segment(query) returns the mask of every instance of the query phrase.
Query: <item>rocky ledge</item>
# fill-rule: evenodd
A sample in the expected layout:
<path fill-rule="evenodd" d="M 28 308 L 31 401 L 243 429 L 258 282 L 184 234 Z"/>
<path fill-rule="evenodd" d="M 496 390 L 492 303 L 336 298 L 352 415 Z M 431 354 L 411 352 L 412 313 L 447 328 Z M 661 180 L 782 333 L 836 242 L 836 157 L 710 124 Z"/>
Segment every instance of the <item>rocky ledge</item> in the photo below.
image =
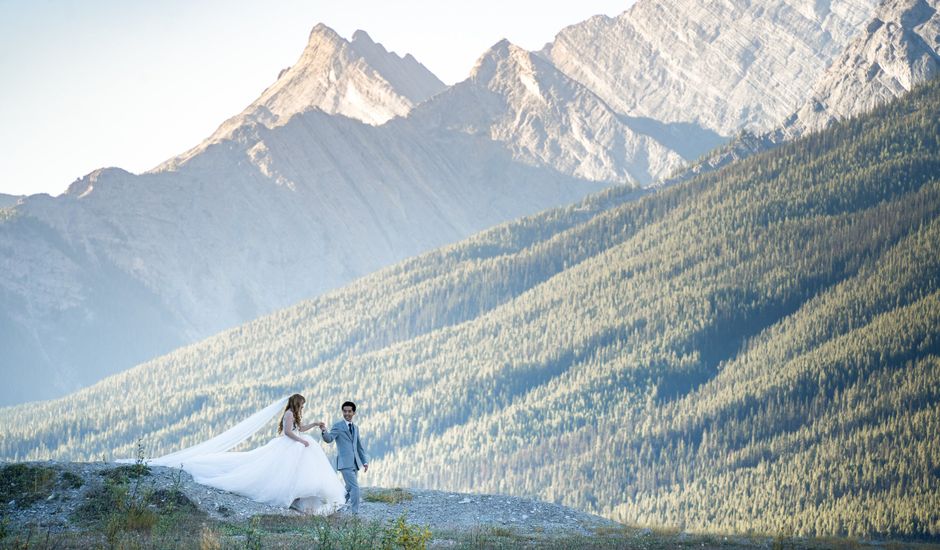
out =
<path fill-rule="evenodd" d="M 259 516 L 303 516 L 295 510 L 262 504 L 235 494 L 198 484 L 186 473 L 176 469 L 151 466 L 148 472 L 138 477 L 134 475 L 134 465 L 121 465 L 110 463 L 34 462 L 16 464 L 22 471 L 32 467 L 36 473 L 24 484 L 31 489 L 16 491 L 13 473 L 5 473 L 0 492 L 3 496 L 4 517 L 13 526 L 35 525 L 56 532 L 68 530 L 82 514 L 82 507 L 117 478 L 123 478 L 126 490 L 150 495 L 151 507 L 158 507 L 155 501 L 174 494 L 180 505 L 192 507 L 219 521 L 240 522 Z M 510 529 L 516 533 L 557 533 L 590 535 L 600 529 L 617 529 L 619 525 L 611 520 L 562 506 L 529 499 L 500 495 L 468 494 L 419 489 L 388 489 L 364 487 L 359 520 L 387 523 L 405 515 L 409 524 L 427 527 L 434 532 L 492 528 Z M 11 464 L 1 465 L 6 472 Z"/>

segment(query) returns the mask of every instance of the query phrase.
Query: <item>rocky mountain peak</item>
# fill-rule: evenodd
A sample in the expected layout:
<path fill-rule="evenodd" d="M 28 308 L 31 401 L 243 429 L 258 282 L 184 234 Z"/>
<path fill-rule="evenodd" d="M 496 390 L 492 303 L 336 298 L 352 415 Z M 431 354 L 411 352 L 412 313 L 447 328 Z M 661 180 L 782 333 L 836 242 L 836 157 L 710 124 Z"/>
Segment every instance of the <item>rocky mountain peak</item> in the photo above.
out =
<path fill-rule="evenodd" d="M 862 33 L 854 39 L 813 87 L 812 96 L 783 123 L 782 135 L 789 140 L 803 134 L 822 129 L 834 120 L 843 119 L 872 109 L 880 104 L 904 94 L 918 84 L 940 75 L 940 16 L 938 12 L 939 0 L 886 0 L 879 7 Z"/>
<path fill-rule="evenodd" d="M 412 57 L 402 58 L 372 40 L 366 32 L 359 30 L 353 36 L 352 42 L 346 40 L 326 25 L 318 24 L 312 31 L 306 47 L 297 63 L 285 71 L 280 78 L 255 101 L 249 109 L 264 106 L 281 121 L 312 108 L 317 108 L 331 114 L 339 114 L 371 124 L 380 124 L 395 116 L 404 115 L 416 104 L 441 91 L 445 85 Z"/>
<path fill-rule="evenodd" d="M 515 78 L 520 74 L 533 75 L 536 71 L 533 56 L 530 52 L 512 43 L 505 38 L 495 44 L 479 57 L 472 70 L 469 77 L 471 81 L 486 86 L 497 77 L 510 75 Z"/>
<path fill-rule="evenodd" d="M 357 29 L 353 34 L 351 38 L 351 43 L 359 45 L 366 45 L 374 47 L 377 46 L 385 53 L 385 49 L 381 45 L 374 42 L 367 32 L 361 29 Z"/>
<path fill-rule="evenodd" d="M 640 0 L 618 17 L 595 17 L 563 29 L 541 53 L 565 74 L 588 87 L 618 112 L 635 117 L 648 117 L 664 123 L 691 123 L 729 137 L 744 128 L 760 131 L 770 129 L 807 98 L 814 82 L 869 18 L 878 0 L 834 0 L 816 3 L 799 0 L 737 0 L 733 2 L 686 0 Z"/>
<path fill-rule="evenodd" d="M 351 118 L 373 125 L 380 125 L 395 117 L 407 114 L 414 106 L 441 91 L 446 87 L 438 78 L 410 55 L 403 58 L 386 50 L 382 45 L 375 42 L 363 31 L 356 31 L 352 42 L 346 40 L 329 27 L 321 23 L 315 26 L 310 34 L 307 45 L 296 63 L 279 74 L 277 80 L 241 113 L 224 122 L 211 137 L 195 148 L 161 165 L 155 172 L 176 168 L 213 143 L 230 138 L 242 127 L 257 124 L 271 128 L 283 125 L 293 116 L 314 109 Z"/>
<path fill-rule="evenodd" d="M 564 75 L 547 60 L 504 39 L 496 43 L 480 56 L 467 80 L 459 83 L 413 112 L 408 118 L 420 122 L 427 128 L 443 128 L 486 137 L 504 144 L 515 158 L 530 164 L 550 166 L 563 173 L 587 180 L 634 184 L 645 184 L 673 170 L 684 161 L 680 156 L 653 137 L 634 128 L 588 88 Z"/>
<path fill-rule="evenodd" d="M 390 52 L 380 43 L 374 41 L 365 30 L 356 30 L 353 35 L 350 44 L 351 49 L 366 63 L 391 85 L 394 90 L 406 98 L 413 106 L 444 90 L 447 86 L 410 54 L 400 56 L 394 52 Z M 396 113 L 401 116 L 406 113 Z"/>
<path fill-rule="evenodd" d="M 97 169 L 82 177 L 75 180 L 68 188 L 64 194 L 68 196 L 78 198 L 86 197 L 96 189 L 106 185 L 112 181 L 122 181 L 129 177 L 133 177 L 133 174 L 116 166 Z"/>
<path fill-rule="evenodd" d="M 345 44 L 346 40 L 330 27 L 322 23 L 318 23 L 312 28 L 308 38 L 308 42 L 306 47 L 305 52 L 319 47 L 326 44 L 332 44 L 338 48 Z"/>

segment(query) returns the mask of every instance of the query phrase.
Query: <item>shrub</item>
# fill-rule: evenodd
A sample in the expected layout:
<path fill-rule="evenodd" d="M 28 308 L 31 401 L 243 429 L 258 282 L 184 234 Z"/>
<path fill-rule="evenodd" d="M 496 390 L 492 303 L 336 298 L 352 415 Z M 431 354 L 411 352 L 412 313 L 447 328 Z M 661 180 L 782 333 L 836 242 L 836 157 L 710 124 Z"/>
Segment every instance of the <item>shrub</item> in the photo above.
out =
<path fill-rule="evenodd" d="M 63 471 L 60 477 L 60 484 L 63 488 L 70 489 L 75 489 L 79 488 L 84 484 L 84 480 L 78 475 L 68 471 Z"/>
<path fill-rule="evenodd" d="M 413 495 L 401 488 L 394 488 L 392 489 L 382 489 L 369 492 L 364 498 L 365 501 L 370 502 L 382 502 L 392 504 L 396 504 L 407 501 L 413 500 Z"/>
<path fill-rule="evenodd" d="M 131 479 L 139 480 L 142 477 L 149 476 L 151 472 L 149 466 L 142 464 L 136 464 L 132 465 L 123 465 L 102 471 L 99 475 L 112 482 L 121 483 L 126 483 Z"/>
<path fill-rule="evenodd" d="M 18 463 L 5 466 L 0 471 L 0 510 L 14 500 L 18 509 L 27 508 L 39 500 L 50 496 L 55 486 L 56 471 L 51 468 Z"/>
<path fill-rule="evenodd" d="M 421 527 L 409 524 L 406 515 L 404 513 L 395 520 L 390 520 L 389 525 L 385 532 L 382 543 L 383 549 L 422 550 L 426 549 L 432 535 L 431 531 L 426 527 Z"/>

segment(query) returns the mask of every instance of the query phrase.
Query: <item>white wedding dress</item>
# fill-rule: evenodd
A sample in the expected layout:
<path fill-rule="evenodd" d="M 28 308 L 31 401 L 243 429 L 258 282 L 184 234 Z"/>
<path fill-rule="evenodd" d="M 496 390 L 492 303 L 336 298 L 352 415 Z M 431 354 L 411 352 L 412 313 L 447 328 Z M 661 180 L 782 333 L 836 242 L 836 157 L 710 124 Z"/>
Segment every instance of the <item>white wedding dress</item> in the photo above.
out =
<path fill-rule="evenodd" d="M 236 493 L 260 502 L 277 506 L 292 507 L 306 513 L 321 515 L 331 514 L 345 503 L 345 489 L 317 440 L 299 432 L 293 432 L 309 442 L 309 447 L 284 435 L 279 435 L 264 445 L 245 452 L 232 452 L 228 451 L 260 429 L 276 412 L 283 411 L 287 401 L 285 397 L 220 435 L 198 445 L 144 462 L 152 465 L 178 467 L 190 474 L 197 483 Z M 117 462 L 134 462 L 125 458 Z"/>

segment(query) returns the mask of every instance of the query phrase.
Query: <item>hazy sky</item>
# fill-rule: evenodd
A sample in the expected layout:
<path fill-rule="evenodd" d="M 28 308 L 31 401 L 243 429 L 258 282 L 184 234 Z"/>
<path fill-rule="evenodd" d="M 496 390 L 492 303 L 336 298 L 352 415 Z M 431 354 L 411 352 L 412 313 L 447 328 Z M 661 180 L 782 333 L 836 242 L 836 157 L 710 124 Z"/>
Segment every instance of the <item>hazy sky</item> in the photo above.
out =
<path fill-rule="evenodd" d="M 530 50 L 539 49 L 560 29 L 596 14 L 618 15 L 631 5 L 633 0 L 478 0 L 470 3 L 435 0 L 360 0 L 356 2 L 312 0 L 82 0 L 0 0 L 0 163 L 0 194 L 62 193 L 72 181 L 99 167 L 117 166 L 139 174 L 200 142 L 227 118 L 241 111 L 274 81 L 280 70 L 296 62 L 314 25 L 322 21 L 348 40 L 356 29 L 362 29 L 388 49 L 401 55 L 411 53 L 448 85 L 464 79 L 479 55 L 503 37 Z"/>

